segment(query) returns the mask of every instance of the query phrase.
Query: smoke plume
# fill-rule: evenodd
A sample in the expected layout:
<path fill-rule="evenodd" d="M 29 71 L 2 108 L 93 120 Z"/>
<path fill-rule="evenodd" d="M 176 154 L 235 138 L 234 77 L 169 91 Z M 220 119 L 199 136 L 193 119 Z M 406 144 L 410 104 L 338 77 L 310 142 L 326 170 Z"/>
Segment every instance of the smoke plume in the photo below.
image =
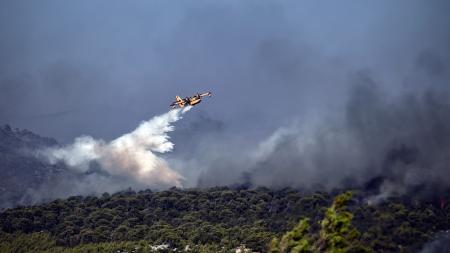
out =
<path fill-rule="evenodd" d="M 449 253 L 450 251 L 450 232 L 448 229 L 447 231 L 443 231 L 434 236 L 435 238 L 431 241 L 424 245 L 423 249 L 419 252 L 422 253 Z"/>
<path fill-rule="evenodd" d="M 244 185 L 253 187 L 262 186 L 273 188 L 291 187 L 314 190 L 331 190 L 339 188 L 359 188 L 370 194 L 368 202 L 375 203 L 388 197 L 410 194 L 416 197 L 437 197 L 446 192 L 450 186 L 450 136 L 450 98 L 445 87 L 436 86 L 422 89 L 402 90 L 393 94 L 381 86 L 369 72 L 361 71 L 351 76 L 349 81 L 352 85 L 347 100 L 342 106 L 317 116 L 298 118 L 292 123 L 282 124 L 263 140 L 255 142 L 253 146 L 246 146 L 235 141 L 234 148 L 217 148 L 218 139 L 205 144 L 209 149 L 208 155 L 197 156 L 200 161 L 194 162 L 195 168 L 202 168 L 198 174 L 197 185 L 206 187 L 220 185 Z"/>
<path fill-rule="evenodd" d="M 327 119 L 279 129 L 256 149 L 256 155 L 247 175 L 247 179 L 254 185 L 261 185 L 273 187 L 281 187 L 290 186 L 316 189 L 321 188 L 330 189 L 342 187 L 362 187 L 379 194 L 370 201 L 376 201 L 385 197 L 410 193 L 419 194 L 431 193 L 437 195 L 444 192 L 450 186 L 449 159 L 450 147 L 450 99 L 444 91 L 431 89 L 420 92 L 403 93 L 399 95 L 389 95 L 379 88 L 370 77 L 363 75 L 357 79 L 358 84 L 352 89 L 343 113 Z"/>
<path fill-rule="evenodd" d="M 173 186 L 181 186 L 183 178 L 180 174 L 170 168 L 166 161 L 154 153 L 164 153 L 172 151 L 174 145 L 169 139 L 168 133 L 174 130 L 173 123 L 181 119 L 181 115 L 188 111 L 191 107 L 185 108 L 172 110 L 164 114 L 143 122 L 134 130 L 115 139 L 109 142 L 102 140 L 97 140 L 90 136 L 84 136 L 76 138 L 72 144 L 63 147 L 51 148 L 46 149 L 39 152 L 43 155 L 53 164 L 60 162 L 64 162 L 68 167 L 77 172 L 88 173 L 94 168 L 113 177 L 117 177 L 130 178 L 142 185 L 147 187 L 158 188 Z"/>
<path fill-rule="evenodd" d="M 448 87 L 450 59 L 449 1 L 348 1 L 325 4 L 314 1 L 190 1 L 182 5 L 144 1 L 122 4 L 101 3 L 87 4 L 76 2 L 64 5 L 51 0 L 28 7 L 17 1 L 10 1 L 0 8 L 0 31 L 5 40 L 0 41 L 0 121 L 66 142 L 86 132 L 95 137 L 79 137 L 70 146 L 41 152 L 53 163 L 66 163 L 71 172 L 29 192 L 37 198 L 111 192 L 130 187 L 137 189 L 181 184 L 186 187 L 246 184 L 254 186 L 295 187 L 312 189 L 359 186 L 379 191 L 379 197 L 432 187 L 444 188 L 450 185 L 450 176 L 447 166 L 450 162 L 450 109 L 448 96 L 440 94 L 439 87 Z M 168 97 L 176 93 L 187 94 L 199 90 L 212 90 L 219 95 L 207 106 L 201 105 L 191 119 L 193 123 L 184 129 L 181 123 L 169 142 L 164 128 L 149 129 L 155 122 L 112 141 L 107 142 L 134 127 L 134 122 L 163 109 Z M 359 77 L 357 85 L 348 76 L 362 69 L 369 70 L 371 75 Z M 178 145 L 174 152 L 157 155 L 173 149 L 172 141 Z M 179 117 L 181 112 L 175 113 L 161 118 Z M 148 108 L 149 93 L 155 106 Z M 213 118 L 197 117 L 202 111 Z"/>

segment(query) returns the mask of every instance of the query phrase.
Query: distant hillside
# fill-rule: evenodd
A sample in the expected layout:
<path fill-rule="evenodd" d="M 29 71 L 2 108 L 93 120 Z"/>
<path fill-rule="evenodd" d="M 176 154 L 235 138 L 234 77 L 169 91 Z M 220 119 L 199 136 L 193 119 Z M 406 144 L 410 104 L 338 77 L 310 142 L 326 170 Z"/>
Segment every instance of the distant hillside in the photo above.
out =
<path fill-rule="evenodd" d="M 36 188 L 53 175 L 59 173 L 61 167 L 50 165 L 38 159 L 33 156 L 33 151 L 39 148 L 58 144 L 54 139 L 42 137 L 27 130 L 13 129 L 8 125 L 0 126 L 0 208 L 14 206 L 18 204 L 27 204 L 28 200 L 25 198 L 26 192 Z"/>
<path fill-rule="evenodd" d="M 51 165 L 36 158 L 33 153 L 40 148 L 58 144 L 54 139 L 41 137 L 26 130 L 13 129 L 7 125 L 0 127 L 0 252 L 153 252 L 156 246 L 163 252 L 171 252 L 175 249 L 188 249 L 192 252 L 228 252 L 242 245 L 260 252 L 314 252 L 332 248 L 345 248 L 350 252 L 419 252 L 423 247 L 440 249 L 449 245 L 450 205 L 445 199 L 425 198 L 419 195 L 388 199 L 377 205 L 367 205 L 366 199 L 371 191 L 357 191 L 342 204 L 338 198 L 332 203 L 338 192 L 328 193 L 321 192 L 309 193 L 293 189 L 273 190 L 265 188 L 241 189 L 223 187 L 179 190 L 175 188 L 165 191 L 153 192 L 149 190 L 137 192 L 123 191 L 111 195 L 106 193 L 102 197 L 79 196 L 56 200 L 45 204 L 8 209 L 4 208 L 33 203 L 32 195 L 39 189 L 51 194 L 54 185 L 62 179 L 73 180 L 75 176 L 85 176 L 72 173 L 62 165 Z M 436 194 L 440 196 L 448 196 L 448 192 Z M 49 186 L 42 190 L 41 185 Z M 295 251 L 300 249 L 309 251 Z"/>
<path fill-rule="evenodd" d="M 65 200 L 57 200 L 50 203 L 36 206 L 11 209 L 0 213 L 0 251 L 5 252 L 92 252 L 152 252 L 152 246 L 170 247 L 162 252 L 171 252 L 174 248 L 181 249 L 191 248 L 192 252 L 228 252 L 242 244 L 256 251 L 268 252 L 270 243 L 273 238 L 282 238 L 279 245 L 276 243 L 271 246 L 271 252 L 280 252 L 278 247 L 292 248 L 306 242 L 302 247 L 313 246 L 323 248 L 353 247 L 354 252 L 394 252 L 418 252 L 428 242 L 432 241 L 436 233 L 450 229 L 450 206 L 441 207 L 412 198 L 398 199 L 390 199 L 378 205 L 366 205 L 362 194 L 357 192 L 342 201 L 338 198 L 332 206 L 333 198 L 337 195 L 318 192 L 306 194 L 293 189 L 273 190 L 262 188 L 251 190 L 242 190 L 225 188 L 193 189 L 174 189 L 158 192 L 145 191 L 139 192 L 128 191 L 111 195 L 105 194 L 101 197 L 71 197 Z M 307 244 L 315 240 L 315 245 Z"/>

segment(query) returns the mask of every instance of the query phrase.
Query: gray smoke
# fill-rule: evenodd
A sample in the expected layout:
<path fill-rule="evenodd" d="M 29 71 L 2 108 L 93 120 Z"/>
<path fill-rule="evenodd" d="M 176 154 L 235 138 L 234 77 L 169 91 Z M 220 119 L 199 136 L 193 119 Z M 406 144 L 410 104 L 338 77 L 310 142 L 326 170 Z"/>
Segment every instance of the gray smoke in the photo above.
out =
<path fill-rule="evenodd" d="M 278 129 L 269 137 L 252 148 L 242 151 L 242 147 L 237 148 L 246 155 L 235 154 L 231 151 L 224 153 L 223 159 L 215 160 L 214 168 L 206 169 L 199 179 L 199 185 L 209 186 L 219 184 L 249 184 L 255 186 L 265 186 L 278 188 L 287 186 L 311 189 L 330 189 L 342 187 L 370 187 L 379 194 L 368 201 L 373 202 L 392 195 L 399 195 L 412 192 L 423 193 L 433 190 L 434 195 L 450 187 L 450 171 L 448 167 L 450 163 L 450 99 L 445 89 L 437 87 L 421 91 L 401 92 L 395 95 L 389 94 L 374 82 L 369 73 L 362 71 L 351 78 L 353 84 L 348 101 L 342 110 L 332 110 L 333 114 L 324 117 L 297 122 Z"/>
<path fill-rule="evenodd" d="M 423 249 L 419 252 L 422 253 L 450 253 L 450 231 L 443 231 L 445 232 L 437 233 L 437 234 L 433 240 L 424 245 Z"/>
<path fill-rule="evenodd" d="M 5 39 L 0 42 L 0 121 L 66 142 L 80 135 L 88 135 L 105 140 L 100 146 L 107 145 L 114 138 L 136 126 L 141 119 L 165 109 L 175 95 L 187 96 L 197 92 L 210 90 L 216 95 L 206 103 L 202 103 L 176 135 L 172 141 L 178 145 L 173 153 L 161 155 L 168 165 L 184 177 L 183 186 L 206 186 L 243 184 L 279 187 L 285 186 L 331 188 L 346 185 L 369 185 L 387 195 L 410 191 L 421 187 L 423 182 L 441 187 L 446 184 L 444 167 L 447 141 L 447 96 L 440 94 L 448 87 L 450 57 L 449 2 L 444 0 L 429 1 L 413 0 L 363 2 L 350 0 L 344 1 L 191 1 L 176 5 L 167 1 L 92 1 L 63 3 L 51 0 L 30 3 L 18 0 L 2 2 L 0 10 L 0 31 Z M 102 181 L 105 175 L 97 172 L 96 165 L 89 163 L 91 181 Z M 68 177 L 67 183 L 61 184 L 60 191 L 95 184 L 88 181 L 77 187 Z M 132 177 L 128 180 L 116 180 L 107 187 L 113 187 L 118 181 L 132 187 L 136 180 Z"/>
<path fill-rule="evenodd" d="M 255 167 L 254 179 L 256 184 L 265 182 L 267 173 L 278 179 L 291 185 L 302 186 L 321 183 L 335 188 L 347 179 L 351 179 L 362 184 L 373 177 L 382 176 L 386 177 L 385 186 L 389 188 L 389 184 L 397 184 L 399 192 L 406 186 L 420 185 L 425 182 L 449 185 L 450 180 L 448 167 L 450 156 L 450 109 L 448 96 L 431 91 L 420 94 L 413 94 L 390 98 L 388 94 L 383 94 L 377 86 L 369 83 L 356 86 L 353 90 L 341 122 L 325 121 L 305 129 L 288 131 L 280 130 L 274 134 L 264 148 L 264 154 Z M 270 171 L 270 167 L 277 168 Z"/>

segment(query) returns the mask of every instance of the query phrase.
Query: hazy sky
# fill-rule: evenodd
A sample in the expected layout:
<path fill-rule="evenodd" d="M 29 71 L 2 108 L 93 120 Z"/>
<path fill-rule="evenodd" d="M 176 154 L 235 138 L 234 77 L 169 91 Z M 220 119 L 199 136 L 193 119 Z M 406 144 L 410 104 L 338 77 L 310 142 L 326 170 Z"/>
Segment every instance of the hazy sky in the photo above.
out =
<path fill-rule="evenodd" d="M 186 187 L 244 184 L 258 186 L 326 189 L 372 185 L 375 201 L 392 195 L 412 192 L 416 195 L 434 193 L 450 188 L 449 162 L 450 142 L 450 1 L 440 0 L 267 1 L 263 0 L 185 1 L 60 1 L 2 0 L 0 6 L 0 123 L 31 130 L 41 135 L 55 138 L 62 143 L 71 143 L 76 136 L 89 135 L 98 143 L 103 144 L 135 129 L 140 122 L 168 112 L 175 95 L 189 96 L 199 92 L 211 91 L 214 95 L 183 115 L 183 119 L 175 123 L 176 130 L 168 134 L 175 145 L 173 152 L 155 155 L 184 178 L 180 184 Z M 64 175 L 31 190 L 36 200 L 73 195 L 112 192 L 130 187 L 137 189 L 153 185 L 140 186 L 128 177 L 110 177 L 100 172 L 75 177 Z"/>
<path fill-rule="evenodd" d="M 212 91 L 214 95 L 185 117 L 187 123 L 205 119 L 221 124 L 232 132 L 265 136 L 277 128 L 294 120 L 305 120 L 310 117 L 321 117 L 322 113 L 341 106 L 346 99 L 352 76 L 362 71 L 370 74 L 380 86 L 387 87 L 394 92 L 414 86 L 429 85 L 426 75 L 416 75 L 420 63 L 429 75 L 445 72 L 448 77 L 450 34 L 448 1 L 209 1 L 1 1 L 0 3 L 0 124 L 7 123 L 15 127 L 24 128 L 67 142 L 80 135 L 87 134 L 100 138 L 111 139 L 134 128 L 142 120 L 166 112 L 175 95 L 187 96 L 202 91 Z"/>

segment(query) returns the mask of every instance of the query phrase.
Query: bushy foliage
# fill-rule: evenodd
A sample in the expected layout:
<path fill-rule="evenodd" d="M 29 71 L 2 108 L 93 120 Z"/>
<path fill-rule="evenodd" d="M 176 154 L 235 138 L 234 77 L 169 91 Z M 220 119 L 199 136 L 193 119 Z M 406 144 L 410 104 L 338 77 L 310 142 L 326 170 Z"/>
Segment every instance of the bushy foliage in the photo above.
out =
<path fill-rule="evenodd" d="M 133 241 L 146 240 L 153 244 L 169 244 L 173 247 L 182 247 L 186 245 L 223 245 L 229 249 L 244 244 L 253 249 L 263 251 L 273 236 L 287 230 L 301 214 L 313 218 L 318 214 L 317 209 L 327 205 L 328 198 L 327 194 L 305 195 L 296 190 L 288 189 L 273 191 L 263 188 L 252 190 L 233 190 L 225 187 L 223 188 L 181 190 L 174 188 L 170 190 L 158 192 L 144 191 L 138 193 L 127 191 L 111 195 L 105 194 L 101 197 L 71 197 L 65 200 L 57 200 L 42 205 L 9 209 L 0 214 L 0 229 L 7 233 L 31 233 L 43 231 L 49 233 L 59 246 L 72 247 L 82 244 L 123 241 Z"/>
<path fill-rule="evenodd" d="M 351 251 L 352 249 L 359 248 L 358 252 L 366 252 L 359 241 L 360 233 L 352 224 L 353 214 L 347 210 L 347 206 L 352 198 L 352 192 L 346 192 L 336 197 L 332 206 L 327 209 L 325 216 L 321 223 L 320 239 L 320 243 L 319 247 L 321 251 L 333 253 L 342 253 Z"/>
<path fill-rule="evenodd" d="M 326 193 L 305 194 L 294 189 L 272 190 L 264 188 L 250 190 L 222 188 L 180 190 L 175 188 L 159 192 L 144 191 L 140 192 L 127 191 L 111 195 L 105 194 L 101 197 L 71 197 L 65 200 L 56 200 L 46 204 L 5 210 L 0 215 L 0 252 L 30 252 L 38 252 L 56 248 L 61 252 L 91 252 L 113 252 L 109 249 L 125 249 L 129 252 L 137 247 L 144 253 L 145 247 L 140 244 L 150 245 L 169 244 L 171 248 L 197 247 L 195 252 L 226 252 L 242 244 L 256 251 L 267 252 L 269 244 L 272 252 L 311 252 L 317 249 L 330 252 L 356 252 L 364 247 L 358 248 L 361 244 L 378 252 L 398 252 L 399 247 L 408 252 L 415 252 L 429 239 L 433 233 L 450 227 L 449 209 L 442 210 L 436 206 L 411 200 L 392 199 L 376 206 L 369 206 L 362 201 L 362 197 L 357 194 L 352 198 L 348 193 L 337 197 L 332 205 L 333 197 Z M 287 231 L 291 231 L 282 236 Z"/>
<path fill-rule="evenodd" d="M 352 198 L 352 192 L 345 192 L 335 197 L 333 204 L 326 210 L 319 230 L 312 230 L 308 218 L 303 218 L 294 228 L 283 235 L 281 239 L 273 238 L 269 246 L 269 252 L 274 253 L 325 252 L 329 253 L 374 252 L 413 252 L 418 250 L 423 243 L 427 241 L 432 233 L 441 229 L 448 228 L 450 220 L 444 218 L 446 211 L 441 212 L 445 222 L 437 228 L 439 222 L 432 210 L 438 211 L 431 205 L 426 207 L 417 205 L 418 209 L 408 210 L 404 205 L 393 200 L 390 204 L 377 206 L 357 205 Z M 417 220 L 417 216 L 427 220 L 419 222 L 414 225 L 407 221 L 410 216 Z M 385 236 L 391 232 L 395 232 L 392 236 Z M 359 217 L 356 223 L 354 217 Z"/>
<path fill-rule="evenodd" d="M 310 229 L 309 219 L 304 217 L 299 223 L 293 230 L 288 232 L 282 237 L 279 249 L 281 253 L 282 252 L 304 253 L 312 251 L 311 239 L 309 235 Z"/>
<path fill-rule="evenodd" d="M 56 246 L 56 244 L 49 234 L 40 232 L 29 234 L 19 233 L 9 234 L 0 232 L 0 252 L 5 253 L 14 253 L 37 252 L 43 252 Z"/>

